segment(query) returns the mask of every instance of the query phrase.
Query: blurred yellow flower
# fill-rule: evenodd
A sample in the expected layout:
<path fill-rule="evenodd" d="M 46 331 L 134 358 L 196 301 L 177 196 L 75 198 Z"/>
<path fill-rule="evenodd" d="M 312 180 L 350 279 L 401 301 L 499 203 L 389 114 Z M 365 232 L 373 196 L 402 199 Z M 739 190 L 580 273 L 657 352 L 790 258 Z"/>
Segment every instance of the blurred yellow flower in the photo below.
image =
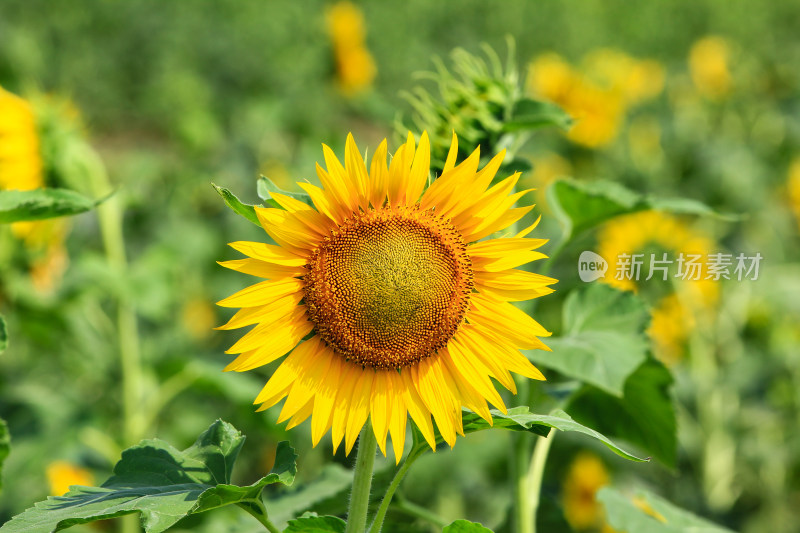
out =
<path fill-rule="evenodd" d="M 800 228 L 800 157 L 796 157 L 791 164 L 788 175 L 788 189 L 790 204 L 798 223 L 798 227 Z"/>
<path fill-rule="evenodd" d="M 686 258 L 699 256 L 696 273 L 680 281 L 679 287 L 682 294 L 671 293 L 660 301 L 652 312 L 652 321 L 649 333 L 655 342 L 658 357 L 669 364 L 681 357 L 683 343 L 694 328 L 696 314 L 713 307 L 718 297 L 718 287 L 716 282 L 706 279 L 705 259 L 714 248 L 711 240 L 695 231 L 675 217 L 656 211 L 647 211 L 613 219 L 598 232 L 598 254 L 608 261 L 608 273 L 603 281 L 622 290 L 638 291 L 636 280 L 616 275 L 620 266 L 621 254 L 652 253 L 656 251 L 672 253 L 668 258 L 677 264 L 682 254 Z M 646 278 L 648 274 L 643 267 L 640 279 Z M 684 302 L 692 302 L 692 309 L 687 309 Z M 656 254 L 658 260 L 663 258 Z"/>
<path fill-rule="evenodd" d="M 36 108 L 28 101 L 7 91 L 0 87 L 0 190 L 32 190 L 45 186 L 40 127 Z M 26 247 L 32 254 L 30 269 L 31 280 L 35 288 L 41 292 L 47 292 L 54 287 L 66 268 L 68 260 L 63 244 L 69 225 L 65 220 L 55 219 L 33 222 L 20 222 L 11 224 L 11 232 L 24 242 Z"/>
<path fill-rule="evenodd" d="M 675 293 L 663 297 L 651 311 L 651 323 L 648 333 L 655 344 L 655 352 L 664 363 L 673 364 L 678 362 L 682 355 L 682 349 L 688 337 L 688 333 L 694 330 L 696 322 L 692 314 L 687 312 Z"/>
<path fill-rule="evenodd" d="M 0 189 L 9 190 L 31 190 L 44 186 L 39 137 L 37 132 L 36 119 L 30 104 L 25 100 L 7 91 L 0 87 Z"/>
<path fill-rule="evenodd" d="M 656 96 L 661 92 L 664 82 L 663 67 L 655 61 L 635 59 L 622 52 L 610 49 L 600 49 L 586 56 L 580 69 L 575 69 L 558 55 L 553 53 L 544 54 L 536 58 L 531 65 L 529 85 L 531 91 L 562 106 L 577 121 L 567 135 L 573 142 L 593 148 L 606 146 L 616 138 L 628 108 Z"/>
<path fill-rule="evenodd" d="M 88 486 L 92 486 L 94 482 L 93 475 L 86 469 L 66 461 L 56 461 L 47 466 L 46 472 L 51 494 L 55 496 L 62 496 L 68 492 L 70 487 L 75 485 Z"/>
<path fill-rule="evenodd" d="M 363 14 L 357 6 L 347 1 L 342 1 L 335 4 L 328 9 L 326 18 L 329 35 L 331 39 L 339 86 L 343 93 L 350 95 L 360 92 L 370 86 L 376 74 L 376 67 L 373 59 L 365 44 L 366 33 Z"/>
<path fill-rule="evenodd" d="M 562 492 L 562 501 L 565 517 L 572 528 L 577 530 L 598 529 L 604 525 L 604 513 L 602 507 L 596 499 L 596 494 L 598 490 L 609 483 L 610 479 L 609 473 L 603 462 L 594 454 L 587 452 L 580 452 L 572 462 L 565 477 Z"/>
<path fill-rule="evenodd" d="M 691 78 L 698 91 L 704 96 L 711 99 L 720 99 L 727 95 L 730 89 L 732 80 L 729 68 L 729 62 L 730 48 L 728 44 L 723 38 L 716 36 L 708 36 L 696 42 L 692 47 L 689 54 L 689 63 Z"/>

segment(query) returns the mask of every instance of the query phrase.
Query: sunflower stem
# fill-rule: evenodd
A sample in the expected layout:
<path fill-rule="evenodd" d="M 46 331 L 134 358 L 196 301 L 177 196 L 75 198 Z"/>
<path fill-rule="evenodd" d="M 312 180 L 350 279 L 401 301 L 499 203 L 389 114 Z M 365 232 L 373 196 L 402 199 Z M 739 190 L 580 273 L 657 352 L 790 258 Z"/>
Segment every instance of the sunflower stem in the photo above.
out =
<path fill-rule="evenodd" d="M 366 422 L 359 438 L 353 484 L 347 518 L 345 533 L 363 533 L 366 529 L 374 462 L 376 454 L 377 444 L 370 422 Z"/>
<path fill-rule="evenodd" d="M 527 485 L 528 499 L 528 508 L 530 528 L 531 533 L 536 533 L 536 517 L 540 501 L 543 476 L 548 455 L 556 432 L 556 428 L 552 428 L 547 437 L 539 438 L 537 442 L 531 459 L 530 466 L 525 480 Z"/>
<path fill-rule="evenodd" d="M 375 519 L 369 529 L 369 533 L 380 533 L 385 517 L 394 494 L 413 463 L 415 462 L 418 457 L 422 455 L 422 448 L 413 448 L 409 453 L 402 465 L 393 478 L 378 509 Z"/>

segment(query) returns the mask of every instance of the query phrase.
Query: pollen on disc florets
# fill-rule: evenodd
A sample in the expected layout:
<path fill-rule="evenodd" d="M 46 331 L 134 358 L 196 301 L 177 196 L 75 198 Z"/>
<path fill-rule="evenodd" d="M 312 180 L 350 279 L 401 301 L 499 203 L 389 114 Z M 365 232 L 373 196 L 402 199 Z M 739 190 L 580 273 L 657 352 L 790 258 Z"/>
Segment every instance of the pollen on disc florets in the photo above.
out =
<path fill-rule="evenodd" d="M 342 222 L 310 255 L 304 289 L 309 318 L 315 325 L 319 334 L 334 351 L 353 362 L 378 369 L 401 368 L 418 362 L 444 347 L 457 330 L 467 309 L 473 286 L 471 263 L 462 237 L 449 221 L 436 216 L 431 210 L 423 211 L 416 206 L 386 207 L 360 212 Z"/>

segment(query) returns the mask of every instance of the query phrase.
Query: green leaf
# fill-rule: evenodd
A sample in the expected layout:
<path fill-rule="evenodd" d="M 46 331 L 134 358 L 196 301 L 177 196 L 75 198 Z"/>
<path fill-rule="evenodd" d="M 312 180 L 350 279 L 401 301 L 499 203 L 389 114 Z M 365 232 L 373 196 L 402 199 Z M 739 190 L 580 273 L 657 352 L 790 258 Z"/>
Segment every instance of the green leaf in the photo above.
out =
<path fill-rule="evenodd" d="M 510 119 L 503 124 L 503 130 L 509 132 L 523 130 L 528 130 L 551 126 L 555 126 L 564 129 L 568 129 L 573 122 L 571 117 L 560 107 L 554 103 L 526 98 L 517 101 L 514 106 Z"/>
<path fill-rule="evenodd" d="M 259 197 L 272 207 L 283 209 L 281 205 L 272 198 L 271 193 L 278 193 L 298 200 L 310 205 L 311 204 L 311 200 L 308 194 L 304 193 L 291 192 L 282 190 L 273 182 L 268 178 L 262 175 L 257 182 L 257 193 Z"/>
<path fill-rule="evenodd" d="M 274 469 L 267 475 L 250 486 L 241 487 L 229 484 L 234 463 L 244 441 L 244 436 L 228 423 L 218 420 L 205 431 L 190 448 L 180 451 L 159 439 L 147 440 L 124 451 L 121 459 L 114 468 L 114 475 L 100 487 L 74 487 L 63 497 L 52 497 L 17 516 L 0 528 L 0 532 L 50 533 L 75 525 L 119 516 L 135 512 L 141 512 L 143 527 L 147 533 L 157 533 L 167 529 L 186 516 L 235 503 L 255 516 L 267 516 L 260 495 L 263 487 L 272 483 L 292 484 L 296 473 L 296 453 L 286 441 L 278 445 Z"/>
<path fill-rule="evenodd" d="M 24 221 L 32 221 L 79 214 L 90 210 L 100 203 L 90 199 L 72 190 L 52 188 L 23 191 L 12 190 L 8 191 L 0 191 L 0 223 L 10 223 Z"/>
<path fill-rule="evenodd" d="M 525 406 L 508 409 L 507 415 L 495 410 L 490 411 L 493 421 L 492 426 L 476 414 L 464 408 L 462 417 L 464 434 L 492 428 L 497 428 L 518 431 L 527 431 L 546 437 L 551 427 L 563 431 L 572 431 L 582 433 L 599 440 L 618 455 L 627 459 L 640 462 L 648 460 L 639 458 L 621 449 L 606 437 L 598 432 L 582 425 L 573 420 L 568 414 L 560 410 L 555 410 L 549 415 L 532 414 Z M 443 442 L 440 436 L 436 442 Z"/>
<path fill-rule="evenodd" d="M 608 394 L 596 387 L 586 386 L 579 391 L 570 402 L 569 411 L 576 420 L 605 434 L 622 439 L 643 449 L 667 465 L 674 468 L 677 456 L 677 426 L 675 412 L 670 390 L 673 381 L 672 376 L 666 367 L 655 359 L 649 359 L 630 375 L 625 384 L 623 397 L 619 398 Z"/>
<path fill-rule="evenodd" d="M 467 521 L 468 520 L 457 520 L 443 528 L 442 533 L 492 533 L 492 531 L 479 523 Z"/>
<path fill-rule="evenodd" d="M 314 513 L 308 513 L 308 514 L 288 522 L 288 526 L 282 533 L 344 533 L 346 525 L 345 521 L 337 517 L 331 516 L 318 516 Z"/>
<path fill-rule="evenodd" d="M 733 533 L 731 530 L 724 528 L 682 509 L 647 491 L 640 491 L 638 495 L 639 505 L 618 491 L 609 487 L 604 487 L 597 494 L 597 499 L 605 506 L 607 521 L 615 530 L 633 533 Z"/>
<path fill-rule="evenodd" d="M 254 224 L 260 227 L 261 225 L 255 212 L 254 205 L 245 204 L 238 199 L 232 192 L 225 188 L 212 183 L 212 186 L 223 199 L 227 206 L 236 213 L 242 216 Z"/>
<path fill-rule="evenodd" d="M 8 339 L 7 328 L 6 323 L 4 317 L 0 314 L 0 355 L 6 350 L 8 343 Z"/>
<path fill-rule="evenodd" d="M 3 464 L 10 452 L 10 435 L 7 424 L 4 419 L 0 419 L 0 489 L 2 489 L 2 470 Z"/>
<path fill-rule="evenodd" d="M 647 210 L 658 210 L 672 213 L 711 216 L 726 220 L 738 220 L 738 216 L 719 213 L 697 200 L 678 198 L 657 198 L 640 194 L 614 182 L 600 180 L 588 182 L 580 182 L 568 179 L 558 179 L 547 188 L 548 201 L 554 213 L 565 229 L 565 235 L 571 237 L 617 216 Z"/>
<path fill-rule="evenodd" d="M 564 375 L 593 385 L 615 396 L 623 397 L 623 388 L 628 376 L 636 370 L 646 358 L 649 344 L 644 332 L 649 322 L 649 313 L 642 300 L 631 291 L 621 291 L 603 283 L 593 283 L 569 293 L 563 308 L 564 336 L 548 339 L 547 344 L 554 350 L 550 352 L 539 350 L 525 351 L 526 356 L 535 363 L 556 370 Z"/>

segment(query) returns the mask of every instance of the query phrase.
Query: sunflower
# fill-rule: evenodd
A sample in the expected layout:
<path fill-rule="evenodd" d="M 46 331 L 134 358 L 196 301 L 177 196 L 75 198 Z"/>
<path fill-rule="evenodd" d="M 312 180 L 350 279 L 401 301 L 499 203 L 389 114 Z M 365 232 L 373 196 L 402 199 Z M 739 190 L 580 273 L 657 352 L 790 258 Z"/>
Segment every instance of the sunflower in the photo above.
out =
<path fill-rule="evenodd" d="M 220 306 L 241 308 L 220 330 L 256 325 L 227 351 L 238 356 L 225 370 L 246 371 L 265 365 L 290 352 L 255 400 L 262 411 L 286 398 L 279 419 L 291 428 L 311 417 L 311 439 L 315 446 L 330 428 L 335 451 L 344 438 L 348 455 L 368 417 L 383 455 L 390 434 L 398 463 L 402 455 L 408 414 L 431 446 L 435 448 L 434 422 L 450 447 L 462 430 L 461 407 L 467 407 L 492 423 L 487 401 L 503 412 L 506 408 L 491 379 L 516 393 L 511 371 L 532 379 L 545 379 L 519 349 L 548 349 L 539 338 L 551 334 L 512 303 L 549 294 L 554 279 L 516 268 L 545 255 L 535 250 L 547 240 L 526 238 L 536 223 L 510 237 L 485 239 L 521 220 L 534 206 L 512 207 L 527 191 L 513 193 L 519 172 L 491 186 L 505 153 L 498 154 L 479 171 L 479 149 L 456 166 L 458 143 L 455 135 L 441 176 L 428 187 L 430 148 L 427 132 L 421 135 L 418 147 L 411 133 L 387 165 L 387 140 L 379 144 L 368 169 L 351 135 L 347 137 L 344 166 L 326 145 L 322 145 L 327 169 L 316 166 L 323 188 L 300 182 L 314 206 L 277 193 L 272 197 L 284 209 L 256 208 L 259 221 L 277 245 L 237 241 L 230 246 L 249 257 L 221 263 L 225 267 L 266 279 L 219 302 Z"/>
<path fill-rule="evenodd" d="M 644 253 L 652 247 L 664 251 L 668 251 L 678 257 L 682 254 L 699 258 L 706 258 L 713 249 L 713 243 L 709 238 L 693 229 L 678 218 L 656 211 L 646 211 L 620 217 L 607 223 L 598 234 L 598 253 L 608 261 L 608 274 L 603 281 L 622 290 L 638 291 L 640 287 L 635 280 L 615 275 L 625 265 L 622 261 L 623 254 Z M 680 281 L 669 293 L 660 297 L 651 312 L 651 325 L 648 332 L 656 346 L 656 355 L 663 361 L 670 364 L 677 362 L 683 354 L 683 348 L 690 334 L 696 329 L 698 317 L 714 308 L 718 299 L 718 288 L 716 282 L 706 278 L 708 273 L 703 263 L 697 263 L 698 270 Z M 648 273 L 643 269 L 642 280 Z M 675 272 L 670 277 L 675 278 Z"/>
<path fill-rule="evenodd" d="M 31 190 L 44 186 L 43 169 L 36 118 L 30 104 L 25 100 L 7 91 L 0 87 L 0 190 Z"/>

